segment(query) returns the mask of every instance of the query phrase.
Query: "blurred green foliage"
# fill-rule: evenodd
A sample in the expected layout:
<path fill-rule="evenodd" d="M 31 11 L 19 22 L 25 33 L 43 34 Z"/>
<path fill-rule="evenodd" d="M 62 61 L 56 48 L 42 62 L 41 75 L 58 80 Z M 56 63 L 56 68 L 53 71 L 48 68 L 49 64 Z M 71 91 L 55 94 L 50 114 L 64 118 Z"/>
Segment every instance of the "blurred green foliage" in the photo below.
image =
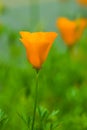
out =
<path fill-rule="evenodd" d="M 39 105 L 44 107 L 38 108 L 37 113 L 36 119 L 36 123 L 37 129 L 43 130 L 87 130 L 87 27 L 85 31 L 79 42 L 70 51 L 65 45 L 60 36 L 56 39 L 47 59 L 42 68 L 40 72 L 39 79 L 39 93 L 38 98 Z M 7 26 L 0 22 L 0 108 L 6 113 L 4 114 L 0 109 L 0 130 L 20 130 L 18 129 L 24 130 L 28 130 L 29 120 L 31 123 L 31 119 L 33 111 L 32 112 L 34 101 L 35 76 L 34 70 L 31 66 L 26 59 L 26 53 L 24 48 L 19 40 L 19 32 Z M 0 7 L 1 12 L 4 10 Z M 57 125 L 57 128 L 54 127 Z"/>

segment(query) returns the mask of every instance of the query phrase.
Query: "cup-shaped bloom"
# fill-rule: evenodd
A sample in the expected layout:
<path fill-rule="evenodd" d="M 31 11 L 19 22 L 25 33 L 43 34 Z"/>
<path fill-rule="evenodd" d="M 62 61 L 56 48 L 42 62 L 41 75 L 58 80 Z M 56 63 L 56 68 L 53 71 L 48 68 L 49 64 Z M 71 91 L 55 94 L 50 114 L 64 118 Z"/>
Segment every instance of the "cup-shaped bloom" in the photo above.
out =
<path fill-rule="evenodd" d="M 20 31 L 21 38 L 22 39 L 20 39 L 24 46 L 25 46 L 28 60 L 32 65 L 34 68 L 39 69 L 40 69 L 42 65 L 46 59 L 50 49 L 54 41 L 57 36 L 57 33 L 55 32 L 36 32 L 32 33 L 23 31 L 21 33 Z"/>
<path fill-rule="evenodd" d="M 77 42 L 80 38 L 85 28 L 87 23 L 86 24 L 87 21 L 84 19 L 80 19 L 72 21 L 68 20 L 70 19 L 64 18 L 58 18 L 57 21 L 57 28 L 59 29 L 61 36 L 64 41 L 66 45 L 71 46 Z"/>

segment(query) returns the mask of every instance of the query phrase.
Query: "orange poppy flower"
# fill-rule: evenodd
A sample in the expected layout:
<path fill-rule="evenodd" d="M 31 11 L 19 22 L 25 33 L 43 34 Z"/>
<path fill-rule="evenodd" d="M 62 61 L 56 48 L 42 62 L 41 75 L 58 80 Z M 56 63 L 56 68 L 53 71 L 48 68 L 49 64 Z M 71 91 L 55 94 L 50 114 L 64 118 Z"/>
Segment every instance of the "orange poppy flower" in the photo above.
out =
<path fill-rule="evenodd" d="M 76 43 L 77 40 L 79 40 L 82 34 L 87 23 L 86 24 L 87 21 L 84 19 L 80 19 L 72 21 L 71 21 L 66 18 L 60 18 L 58 19 L 57 20 L 57 26 L 61 34 L 61 36 L 67 45 L 70 46 Z"/>
<path fill-rule="evenodd" d="M 87 7 L 87 0 L 77 0 L 78 3 L 82 5 L 86 5 Z"/>
<path fill-rule="evenodd" d="M 22 31 L 24 32 L 20 32 L 20 34 L 22 38 L 20 39 L 21 41 L 24 45 L 26 49 L 27 57 L 29 61 L 32 65 L 34 68 L 39 69 L 40 69 L 43 63 L 46 59 L 49 51 L 51 47 L 53 42 L 55 41 L 53 40 L 57 37 L 57 33 L 53 32 L 37 32 L 33 33 Z"/>

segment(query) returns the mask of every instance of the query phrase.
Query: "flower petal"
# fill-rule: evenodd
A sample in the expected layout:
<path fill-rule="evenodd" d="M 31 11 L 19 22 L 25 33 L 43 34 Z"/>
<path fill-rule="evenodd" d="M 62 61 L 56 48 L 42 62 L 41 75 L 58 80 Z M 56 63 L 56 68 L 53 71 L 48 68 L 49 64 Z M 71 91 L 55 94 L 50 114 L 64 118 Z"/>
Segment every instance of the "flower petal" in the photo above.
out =
<path fill-rule="evenodd" d="M 53 32 L 36 32 L 32 33 L 28 32 L 20 32 L 21 36 L 22 36 L 21 40 L 23 43 L 26 49 L 27 55 L 27 57 L 29 61 L 33 66 L 34 67 L 39 69 L 42 65 L 43 63 L 46 59 L 49 51 L 55 38 L 57 37 L 57 33 Z"/>

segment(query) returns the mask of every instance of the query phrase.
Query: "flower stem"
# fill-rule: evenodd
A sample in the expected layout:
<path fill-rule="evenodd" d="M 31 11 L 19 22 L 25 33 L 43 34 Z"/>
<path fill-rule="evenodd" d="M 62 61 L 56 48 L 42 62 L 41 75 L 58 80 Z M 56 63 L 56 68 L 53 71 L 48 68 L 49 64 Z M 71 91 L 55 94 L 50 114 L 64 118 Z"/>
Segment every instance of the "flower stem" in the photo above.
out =
<path fill-rule="evenodd" d="M 31 130 L 34 130 L 35 118 L 36 114 L 37 102 L 38 90 L 38 80 L 39 70 L 36 70 L 36 81 L 35 94 L 35 98 L 34 105 L 33 118 L 32 123 Z"/>

